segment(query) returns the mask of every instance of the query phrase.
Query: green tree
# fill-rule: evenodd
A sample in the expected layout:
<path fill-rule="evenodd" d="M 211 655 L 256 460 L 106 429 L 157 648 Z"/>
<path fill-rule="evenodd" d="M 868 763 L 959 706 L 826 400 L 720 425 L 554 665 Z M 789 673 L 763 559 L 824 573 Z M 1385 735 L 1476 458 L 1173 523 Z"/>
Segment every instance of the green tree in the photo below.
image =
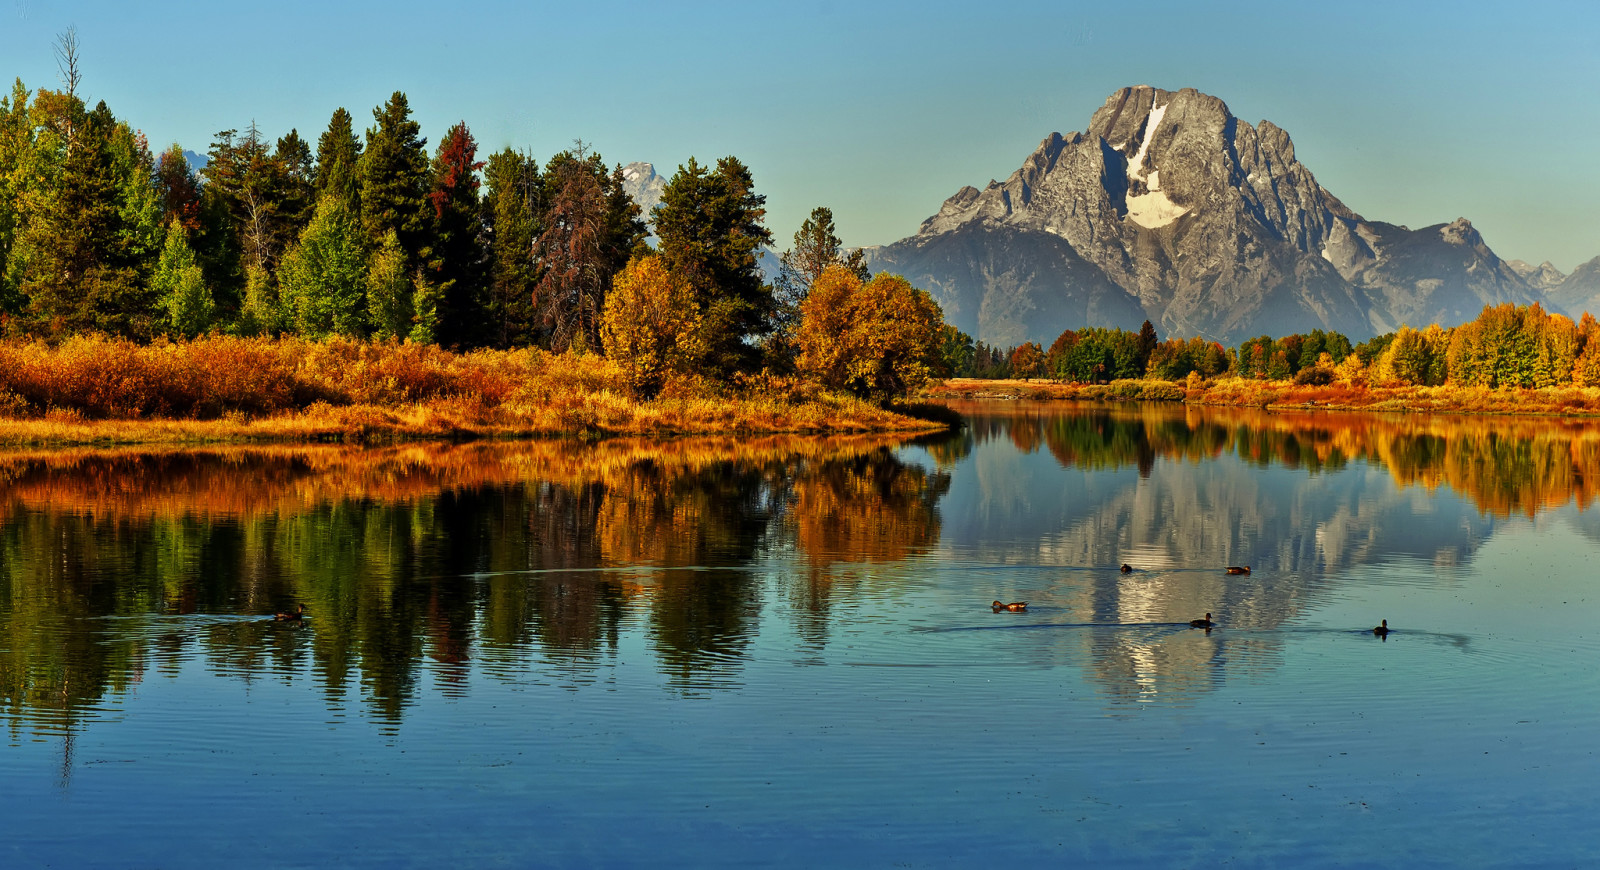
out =
<path fill-rule="evenodd" d="M 255 267 L 249 267 L 246 271 L 244 288 L 237 329 L 240 334 L 275 336 L 283 330 L 286 318 L 277 288 L 273 285 L 272 278 L 265 271 Z"/>
<path fill-rule="evenodd" d="M 420 136 L 420 126 L 412 119 L 405 93 L 396 91 L 384 106 L 373 109 L 376 126 L 367 130 L 365 150 L 357 167 L 361 222 L 370 244 L 376 247 L 390 230 L 394 231 L 411 264 L 420 264 L 424 249 L 431 248 L 432 210 L 427 201 L 430 162 L 426 151 L 427 140 Z"/>
<path fill-rule="evenodd" d="M 725 157 L 712 170 L 701 166 L 692 158 L 678 170 L 666 186 L 653 216 L 661 255 L 671 270 L 686 277 L 701 303 L 709 335 L 713 336 L 705 365 L 711 373 L 725 377 L 739 371 L 752 371 L 759 362 L 759 352 L 754 342 L 772 329 L 774 305 L 771 288 L 765 284 L 758 266 L 759 248 L 772 242 L 771 235 L 764 225 L 765 197 L 755 193 L 750 171 L 734 157 Z"/>
<path fill-rule="evenodd" d="M 407 269 L 405 255 L 394 232 L 390 231 L 386 234 L 382 244 L 370 260 L 367 277 L 368 299 L 368 318 L 373 327 L 373 337 L 380 340 L 390 338 L 404 339 L 410 335 L 414 320 L 413 287 Z"/>
<path fill-rule="evenodd" d="M 28 254 L 19 289 L 29 299 L 30 313 L 40 328 L 56 334 L 96 330 L 117 335 L 148 336 L 155 321 L 147 282 L 141 280 L 126 241 L 135 231 L 128 226 L 121 196 L 124 181 L 112 143 L 117 123 L 103 102 L 92 111 L 65 125 L 72 129 L 72 140 L 54 138 L 64 151 L 59 170 L 42 191 L 24 233 Z M 64 100 L 64 115 L 74 115 L 74 104 Z"/>
<path fill-rule="evenodd" d="M 347 209 L 353 213 L 360 213 L 358 168 L 363 152 L 363 144 L 354 131 L 352 116 L 341 106 L 333 113 L 326 131 L 319 137 L 316 153 L 315 189 L 319 197 L 331 190 L 343 200 Z"/>
<path fill-rule="evenodd" d="M 534 338 L 534 291 L 536 280 L 533 248 L 543 228 L 540 204 L 541 182 L 538 164 L 531 156 L 507 148 L 489 157 L 485 173 L 486 194 L 482 204 L 482 225 L 489 230 L 489 287 L 487 310 L 490 342 L 501 348 L 531 344 Z"/>
<path fill-rule="evenodd" d="M 299 332 L 314 338 L 333 333 L 358 338 L 366 334 L 365 276 L 367 268 L 365 248 L 360 228 L 337 195 L 325 195 L 319 202 L 313 219 L 300 236 L 299 243 L 286 255 L 278 276 L 285 309 Z"/>
<path fill-rule="evenodd" d="M 191 339 L 209 329 L 215 319 L 215 303 L 188 241 L 188 232 L 181 221 L 175 217 L 168 227 L 165 244 L 152 281 L 152 288 L 166 314 L 167 325 L 177 334 Z"/>
<path fill-rule="evenodd" d="M 291 235 L 297 236 L 314 215 L 317 198 L 315 184 L 316 170 L 309 144 L 298 135 L 297 129 L 292 129 L 289 133 L 277 140 L 273 158 L 283 169 L 283 178 L 279 209 L 286 223 L 286 231 Z"/>
<path fill-rule="evenodd" d="M 769 364 L 780 369 L 792 364 L 794 333 L 799 327 L 801 306 L 812 284 L 830 266 L 843 265 L 855 272 L 864 284 L 872 276 L 865 265 L 863 251 L 857 250 L 846 254 L 842 252 L 842 241 L 836 236 L 832 211 L 825 207 L 816 207 L 793 236 L 794 246 L 780 256 L 779 274 L 773 284 L 774 320 L 769 346 Z"/>
<path fill-rule="evenodd" d="M 295 187 L 287 167 L 271 150 L 254 122 L 241 138 L 234 129 L 217 133 L 209 152 L 209 160 L 202 173 L 206 181 L 204 193 L 224 211 L 238 241 L 238 249 L 247 266 L 273 274 L 286 246 L 296 235 L 293 219 Z"/>

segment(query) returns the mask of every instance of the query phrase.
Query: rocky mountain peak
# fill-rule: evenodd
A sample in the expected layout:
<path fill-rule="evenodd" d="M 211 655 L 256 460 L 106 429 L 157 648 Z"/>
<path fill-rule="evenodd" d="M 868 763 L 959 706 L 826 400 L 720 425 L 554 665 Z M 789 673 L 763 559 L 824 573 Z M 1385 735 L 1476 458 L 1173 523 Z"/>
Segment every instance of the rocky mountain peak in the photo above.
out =
<path fill-rule="evenodd" d="M 938 246 L 959 245 L 970 252 L 984 234 L 1007 230 L 1000 244 L 1015 255 L 1043 235 L 1066 244 L 1038 242 L 1039 254 L 1051 262 L 1080 261 L 1168 333 L 1230 339 L 1266 332 L 1279 334 L 1321 327 L 1361 338 L 1405 323 L 1458 322 L 1456 311 L 1477 311 L 1485 302 L 1528 301 L 1533 291 L 1520 275 L 1497 259 L 1468 220 L 1419 231 L 1365 220 L 1322 187 L 1299 159 L 1289 133 L 1266 119 L 1255 125 L 1237 119 L 1222 100 L 1190 88 L 1172 91 L 1141 85 L 1119 89 L 1094 111 L 1084 132 L 1048 134 L 1010 177 L 982 188 L 962 187 L 923 223 L 917 235 L 877 251 L 878 266 L 913 273 Z M 929 273 L 948 311 L 959 309 L 958 326 L 998 343 L 1054 339 L 1037 332 L 1047 320 L 1028 314 L 1051 305 L 1049 293 L 1007 284 L 1016 278 L 970 274 L 962 281 Z M 979 300 L 1003 284 L 1031 299 L 1029 306 Z M 1098 311 L 1127 311 L 1097 282 Z M 1064 285 L 1060 293 L 1089 292 Z"/>
<path fill-rule="evenodd" d="M 639 205 L 647 221 L 652 210 L 660 201 L 667 180 L 657 173 L 652 163 L 646 162 L 634 162 L 623 167 L 623 187 L 625 192 Z"/>

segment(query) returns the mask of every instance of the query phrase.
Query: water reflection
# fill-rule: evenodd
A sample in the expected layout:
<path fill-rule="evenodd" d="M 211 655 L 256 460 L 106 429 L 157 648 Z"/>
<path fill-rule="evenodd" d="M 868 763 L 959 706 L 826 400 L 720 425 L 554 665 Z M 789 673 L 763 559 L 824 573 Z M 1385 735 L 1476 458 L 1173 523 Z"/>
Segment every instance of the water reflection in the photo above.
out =
<path fill-rule="evenodd" d="M 1164 406 L 1099 407 L 1000 403 L 966 405 L 967 430 L 914 443 L 874 437 L 425 445 L 366 451 L 334 446 L 154 451 L 85 450 L 0 453 L 0 717 L 40 732 L 66 734 L 152 674 L 174 675 L 192 660 L 229 679 L 312 679 L 331 710 L 359 697 L 372 719 L 393 728 L 423 692 L 462 696 L 477 673 L 512 685 L 538 675 L 575 687 L 610 679 L 633 637 L 668 690 L 693 695 L 744 685 L 762 635 L 793 633 L 795 662 L 824 664 L 839 627 L 862 601 L 898 595 L 908 612 L 944 619 L 960 601 L 985 614 L 991 597 L 1033 601 L 1027 624 L 1059 623 L 1063 630 L 1014 632 L 1008 655 L 1033 664 L 1081 668 L 1114 703 L 1195 698 L 1231 675 L 1263 673 L 1281 661 L 1285 631 L 1360 567 L 1402 560 L 1446 570 L 1469 561 L 1502 519 L 1590 505 L 1600 473 L 1600 429 L 1568 421 L 1258 412 Z M 1170 627 L 1210 611 L 1224 627 L 1210 634 Z M 306 626 L 273 623 L 271 614 L 304 602 Z M 1578 530 L 1600 541 L 1594 514 L 1580 513 Z M 1223 575 L 1227 564 L 1253 564 L 1250 577 Z"/>
<path fill-rule="evenodd" d="M 473 658 L 486 658 L 486 671 L 511 675 L 530 646 L 580 680 L 617 649 L 624 622 L 642 617 L 660 670 L 681 691 L 732 684 L 755 632 L 761 610 L 751 565 L 763 551 L 796 550 L 806 570 L 794 593 L 823 637 L 834 563 L 901 559 L 938 541 L 937 505 L 948 475 L 903 463 L 890 440 L 839 438 L 420 446 L 374 451 L 327 448 L 232 449 L 148 454 L 112 451 L 41 452 L 0 458 L 0 701 L 9 719 L 60 732 L 141 677 L 146 670 L 197 649 L 214 673 L 235 676 L 312 671 L 334 707 L 356 686 L 378 720 L 397 724 L 426 670 L 445 696 L 463 690 Z M 275 622 L 270 615 L 300 601 L 309 609 L 305 626 Z"/>

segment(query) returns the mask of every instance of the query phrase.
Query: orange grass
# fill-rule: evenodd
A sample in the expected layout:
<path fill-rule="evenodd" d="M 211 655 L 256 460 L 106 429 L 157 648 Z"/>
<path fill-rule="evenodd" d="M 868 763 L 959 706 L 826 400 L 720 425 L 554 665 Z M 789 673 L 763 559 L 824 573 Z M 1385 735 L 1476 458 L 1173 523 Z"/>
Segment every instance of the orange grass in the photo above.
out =
<path fill-rule="evenodd" d="M 426 438 L 503 437 L 561 434 L 644 435 L 762 432 L 919 431 L 938 427 L 849 398 L 763 383 L 715 396 L 690 386 L 666 392 L 673 398 L 634 401 L 617 366 L 597 356 L 554 355 L 535 349 L 454 353 L 430 345 L 211 336 L 190 342 L 145 344 L 86 335 L 53 346 L 42 342 L 0 342 L 0 443 L 177 443 L 278 440 L 388 440 Z"/>

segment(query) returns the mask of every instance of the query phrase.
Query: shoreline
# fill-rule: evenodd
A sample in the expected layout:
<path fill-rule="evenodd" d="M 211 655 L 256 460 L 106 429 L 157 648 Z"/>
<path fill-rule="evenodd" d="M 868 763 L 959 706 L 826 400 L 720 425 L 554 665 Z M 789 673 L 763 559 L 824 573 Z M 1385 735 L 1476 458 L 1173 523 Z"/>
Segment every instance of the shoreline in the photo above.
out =
<path fill-rule="evenodd" d="M 925 399 L 978 399 L 1032 401 L 1148 401 L 1211 406 L 1257 408 L 1267 410 L 1322 410 L 1367 412 L 1600 418 L 1600 387 L 1488 388 L 1449 386 L 1296 385 L 1289 381 L 1266 381 L 1232 378 L 1202 383 L 1199 389 L 1189 389 L 1185 383 L 1154 380 L 1130 380 L 1099 384 L 1075 384 L 1044 380 L 1003 380 L 951 379 L 923 391 Z"/>

